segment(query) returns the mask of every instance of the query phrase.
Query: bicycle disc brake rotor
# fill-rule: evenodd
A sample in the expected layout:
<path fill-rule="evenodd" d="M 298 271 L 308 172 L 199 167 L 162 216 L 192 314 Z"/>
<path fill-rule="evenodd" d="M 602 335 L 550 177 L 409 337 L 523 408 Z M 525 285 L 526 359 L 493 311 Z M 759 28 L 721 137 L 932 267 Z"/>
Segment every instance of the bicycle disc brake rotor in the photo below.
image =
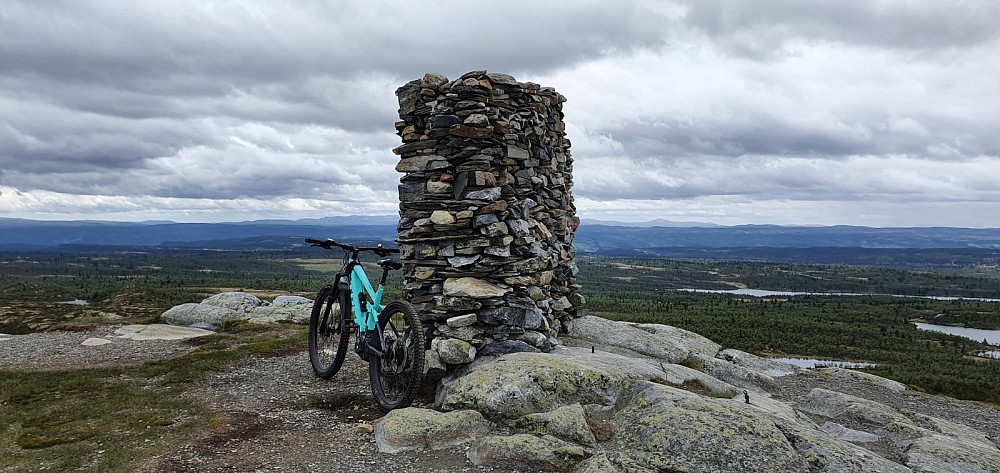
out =
<path fill-rule="evenodd" d="M 395 374 L 402 374 L 406 367 L 406 360 L 405 337 L 386 339 L 386 351 L 385 356 L 387 367 Z"/>

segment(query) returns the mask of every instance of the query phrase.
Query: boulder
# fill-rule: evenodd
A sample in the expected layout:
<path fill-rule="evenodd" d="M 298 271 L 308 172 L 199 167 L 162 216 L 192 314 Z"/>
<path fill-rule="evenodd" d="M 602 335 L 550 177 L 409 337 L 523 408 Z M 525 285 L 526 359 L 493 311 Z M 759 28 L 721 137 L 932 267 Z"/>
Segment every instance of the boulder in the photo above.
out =
<path fill-rule="evenodd" d="M 825 422 L 819 429 L 828 435 L 840 440 L 856 443 L 870 443 L 879 441 L 880 437 L 874 434 L 862 431 L 851 429 L 837 423 L 831 422 Z"/>
<path fill-rule="evenodd" d="M 604 452 L 595 454 L 578 465 L 578 466 L 574 473 L 616 473 L 621 471 L 618 467 L 609 460 L 607 454 L 603 453 Z"/>
<path fill-rule="evenodd" d="M 695 354 L 699 354 L 708 357 L 715 357 L 719 351 L 720 345 L 700 335 L 678 328 L 657 324 L 640 324 L 612 321 L 594 316 L 585 316 L 565 322 L 565 328 L 568 336 L 564 340 L 565 344 L 580 346 L 593 346 L 600 349 L 626 355 L 650 357 L 671 363 L 679 363 Z"/>
<path fill-rule="evenodd" d="M 468 410 L 463 410 L 445 413 L 427 409 L 410 407 L 391 411 L 385 416 L 377 421 L 374 426 L 374 437 L 379 451 L 383 453 L 394 453 L 411 450 L 439 449 L 467 443 L 489 432 L 490 426 L 479 412 Z"/>
<path fill-rule="evenodd" d="M 242 319 L 246 317 L 246 313 L 241 311 L 237 311 L 227 308 L 214 305 L 194 303 L 185 303 L 169 309 L 160 316 L 161 321 L 171 325 L 188 326 L 198 323 L 206 323 L 216 327 L 220 326 L 230 320 Z"/>
<path fill-rule="evenodd" d="M 995 446 L 963 441 L 953 437 L 938 435 L 932 435 L 912 441 L 906 452 L 905 464 L 915 472 L 991 473 L 1000 472 L 1000 453 Z"/>
<path fill-rule="evenodd" d="M 869 472 L 890 473 L 906 473 L 911 471 L 902 465 L 888 460 L 862 447 L 832 437 L 821 431 L 807 428 L 794 424 L 778 422 L 778 427 L 784 434 L 795 450 L 805 461 L 809 465 L 809 469 L 804 471 L 812 471 L 846 473 L 865 473 Z"/>
<path fill-rule="evenodd" d="M 296 323 L 308 323 L 313 305 L 313 301 L 307 298 L 298 296 L 279 296 L 270 304 L 254 308 L 250 311 L 251 315 L 247 320 L 253 323 L 271 323 L 283 321 L 288 321 Z"/>
<path fill-rule="evenodd" d="M 908 418 L 892 408 L 880 403 L 855 396 L 819 388 L 815 388 L 804 398 L 795 404 L 795 409 L 835 420 L 849 420 L 875 427 L 883 427 L 891 424 L 911 426 L 913 430 L 917 428 Z"/>
<path fill-rule="evenodd" d="M 824 367 L 815 369 L 815 371 L 829 375 L 835 378 L 856 380 L 883 387 L 891 391 L 899 393 L 906 390 L 906 386 L 901 383 L 871 374 L 843 368 L 835 367 Z"/>
<path fill-rule="evenodd" d="M 774 360 L 734 349 L 724 349 L 718 353 L 717 357 L 733 364 L 771 377 L 777 377 L 789 375 L 800 371 L 801 369 L 789 363 Z"/>
<path fill-rule="evenodd" d="M 211 296 L 203 300 L 201 304 L 223 308 L 238 311 L 247 312 L 262 305 L 262 301 L 257 297 L 245 292 L 226 292 Z"/>
<path fill-rule="evenodd" d="M 502 356 L 491 362 L 474 367 L 465 375 L 443 387 L 439 396 L 443 399 L 442 406 L 445 410 L 464 409 L 474 409 L 495 420 L 514 419 L 527 414 L 549 411 L 557 407 L 573 403 L 588 404 L 609 404 L 614 402 L 627 383 L 643 379 L 637 374 L 592 360 L 577 359 L 555 354 L 533 353 L 514 353 Z"/>
<path fill-rule="evenodd" d="M 206 298 L 200 303 L 188 303 L 175 306 L 160 315 L 160 320 L 170 325 L 193 326 L 216 328 L 231 320 L 247 320 L 253 323 L 271 323 L 283 321 L 298 323 L 309 323 L 313 301 L 307 298 L 298 296 L 279 296 L 271 303 L 263 302 L 255 296 L 244 292 L 225 292 Z"/>
<path fill-rule="evenodd" d="M 596 439 L 588 424 L 583 407 L 577 403 L 559 407 L 552 411 L 544 413 L 529 414 L 516 420 L 512 425 L 516 428 L 538 434 L 550 435 L 574 443 L 592 446 L 596 444 Z"/>
<path fill-rule="evenodd" d="M 693 354 L 692 359 L 696 360 L 702 365 L 704 373 L 735 386 L 758 392 L 778 393 L 780 389 L 772 377 L 745 367 L 717 358 L 704 356 L 700 354 Z"/>
<path fill-rule="evenodd" d="M 965 443 L 974 443 L 989 447 L 993 447 L 994 443 L 983 433 L 961 424 L 959 424 L 946 420 L 910 411 L 904 411 L 903 414 L 907 416 L 911 421 L 919 427 L 928 431 L 928 435 L 942 434 L 947 436 L 956 438 Z"/>
<path fill-rule="evenodd" d="M 540 437 L 528 434 L 516 434 L 508 436 L 487 436 L 477 440 L 467 452 L 467 456 L 474 465 L 502 465 L 506 467 L 522 468 L 545 471 L 567 471 L 589 456 L 582 447 L 568 443 L 551 436 Z"/>
<path fill-rule="evenodd" d="M 797 472 L 810 471 L 807 462 L 796 451 L 779 428 L 766 413 L 726 400 L 710 398 L 675 388 L 641 381 L 633 385 L 618 401 L 614 418 L 617 429 L 614 439 L 619 445 L 628 445 L 632 452 L 628 454 L 646 468 L 657 471 Z"/>

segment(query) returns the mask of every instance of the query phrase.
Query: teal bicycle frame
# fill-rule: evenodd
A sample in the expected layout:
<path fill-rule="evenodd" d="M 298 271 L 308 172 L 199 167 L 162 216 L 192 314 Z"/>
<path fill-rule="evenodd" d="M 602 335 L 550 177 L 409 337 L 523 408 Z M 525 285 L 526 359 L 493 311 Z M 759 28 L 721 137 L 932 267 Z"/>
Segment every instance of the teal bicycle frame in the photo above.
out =
<path fill-rule="evenodd" d="M 360 262 L 350 258 L 347 266 L 351 268 L 350 275 L 351 305 L 355 324 L 360 327 L 362 332 L 376 329 L 378 317 L 384 308 L 381 304 L 384 288 L 384 283 L 380 282 L 377 289 L 374 289 Z M 371 303 L 362 304 L 362 293 L 369 299 Z"/>

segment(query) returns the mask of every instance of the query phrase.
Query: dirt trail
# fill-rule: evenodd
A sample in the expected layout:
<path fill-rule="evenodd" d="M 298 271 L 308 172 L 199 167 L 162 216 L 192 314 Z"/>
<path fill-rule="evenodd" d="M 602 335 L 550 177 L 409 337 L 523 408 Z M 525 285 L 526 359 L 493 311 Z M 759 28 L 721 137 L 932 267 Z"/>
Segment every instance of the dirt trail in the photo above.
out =
<path fill-rule="evenodd" d="M 376 447 L 370 426 L 384 414 L 375 406 L 369 390 L 367 365 L 351 353 L 340 372 L 330 380 L 317 379 L 312 372 L 305 351 L 287 356 L 249 359 L 225 372 L 212 374 L 201 387 L 185 395 L 201 400 L 226 416 L 226 425 L 207 437 L 150 460 L 143 472 L 185 472 L 189 471 L 222 472 L 334 471 L 339 472 L 515 472 L 519 470 L 475 466 L 466 459 L 464 448 L 418 453 L 381 454 Z M 430 407 L 431 395 L 424 395 L 413 404 L 418 407 Z"/>

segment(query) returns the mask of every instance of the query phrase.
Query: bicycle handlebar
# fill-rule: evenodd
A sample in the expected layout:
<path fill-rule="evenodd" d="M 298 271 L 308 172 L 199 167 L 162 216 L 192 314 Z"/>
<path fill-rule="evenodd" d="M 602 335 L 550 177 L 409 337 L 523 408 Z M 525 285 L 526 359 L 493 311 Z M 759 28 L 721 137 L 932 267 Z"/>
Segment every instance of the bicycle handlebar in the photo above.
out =
<path fill-rule="evenodd" d="M 357 253 L 363 251 L 370 251 L 382 257 L 387 256 L 390 254 L 397 254 L 401 251 L 399 249 L 385 248 L 380 245 L 376 247 L 356 247 L 352 245 L 335 242 L 333 239 L 327 239 L 323 241 L 314 239 L 306 238 L 304 241 L 314 246 L 321 247 L 328 250 L 335 246 L 343 249 L 346 251 Z"/>

